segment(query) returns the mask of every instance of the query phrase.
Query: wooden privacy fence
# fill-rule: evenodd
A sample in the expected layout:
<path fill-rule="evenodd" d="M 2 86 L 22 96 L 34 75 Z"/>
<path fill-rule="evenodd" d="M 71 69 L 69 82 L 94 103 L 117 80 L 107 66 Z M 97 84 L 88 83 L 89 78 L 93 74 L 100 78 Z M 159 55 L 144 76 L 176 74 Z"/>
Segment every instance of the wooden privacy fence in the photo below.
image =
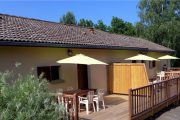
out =
<path fill-rule="evenodd" d="M 129 92 L 129 105 L 130 119 L 134 120 L 139 119 L 144 119 L 153 115 L 164 108 L 173 103 L 179 102 L 180 98 L 180 77 L 178 77 L 172 79 L 149 85 L 134 89 L 130 89 Z"/>
<path fill-rule="evenodd" d="M 128 91 L 131 88 L 135 88 L 143 86 L 148 85 L 149 81 L 145 65 L 144 63 L 114 63 L 110 65 L 109 66 L 109 74 L 108 89 L 110 93 L 127 94 L 129 94 Z"/>

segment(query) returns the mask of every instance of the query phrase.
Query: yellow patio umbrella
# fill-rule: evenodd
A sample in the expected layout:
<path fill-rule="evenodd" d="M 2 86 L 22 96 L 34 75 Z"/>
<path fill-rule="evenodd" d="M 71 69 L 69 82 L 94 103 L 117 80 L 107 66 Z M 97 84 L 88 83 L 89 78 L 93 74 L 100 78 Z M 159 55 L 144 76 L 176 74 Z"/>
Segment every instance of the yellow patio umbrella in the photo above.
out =
<path fill-rule="evenodd" d="M 176 59 L 180 59 L 180 58 L 168 55 L 165 55 L 158 58 L 160 60 L 164 59 L 165 60 Z"/>
<path fill-rule="evenodd" d="M 99 65 L 97 64 L 102 65 L 107 65 L 107 63 L 103 62 L 98 60 L 82 54 L 77 54 L 77 55 L 70 57 L 57 61 L 57 63 L 64 64 L 81 64 L 90 65 L 94 65 L 96 64 Z"/>
<path fill-rule="evenodd" d="M 180 58 L 168 55 L 165 55 L 160 57 L 157 59 L 162 60 L 167 60 L 167 62 L 168 63 L 166 64 L 172 66 L 170 65 L 170 61 L 168 61 L 169 60 L 176 59 L 180 59 Z M 169 70 L 169 67 L 168 68 Z"/>
<path fill-rule="evenodd" d="M 128 58 L 124 59 L 127 60 L 139 60 L 152 61 L 158 61 L 158 60 L 152 57 L 146 56 L 148 55 L 139 54 L 138 55 Z"/>

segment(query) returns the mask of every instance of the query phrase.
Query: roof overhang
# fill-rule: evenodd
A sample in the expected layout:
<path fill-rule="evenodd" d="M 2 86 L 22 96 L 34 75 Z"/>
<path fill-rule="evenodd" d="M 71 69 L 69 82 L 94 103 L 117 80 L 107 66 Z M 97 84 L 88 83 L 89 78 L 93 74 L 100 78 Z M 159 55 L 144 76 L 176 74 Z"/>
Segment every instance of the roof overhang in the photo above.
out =
<path fill-rule="evenodd" d="M 74 48 L 91 49 L 105 49 L 122 50 L 133 50 L 145 52 L 154 52 L 169 53 L 173 53 L 177 52 L 173 50 L 172 51 L 156 50 L 151 50 L 147 48 L 130 47 L 118 46 L 114 46 L 98 45 L 92 45 L 82 44 L 78 44 L 62 43 L 58 43 L 44 42 L 40 42 L 24 41 L 16 41 L 0 40 L 0 46 L 13 46 L 30 47 L 47 47 L 64 48 Z"/>

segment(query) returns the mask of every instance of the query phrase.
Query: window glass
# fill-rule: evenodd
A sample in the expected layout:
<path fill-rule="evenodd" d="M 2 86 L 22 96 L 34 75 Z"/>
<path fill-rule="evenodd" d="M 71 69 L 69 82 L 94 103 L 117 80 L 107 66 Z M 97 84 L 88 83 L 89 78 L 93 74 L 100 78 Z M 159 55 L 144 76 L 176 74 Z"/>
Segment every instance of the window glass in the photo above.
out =
<path fill-rule="evenodd" d="M 132 63 L 136 63 L 136 60 L 132 60 Z"/>
<path fill-rule="evenodd" d="M 59 78 L 59 68 L 61 67 L 57 66 L 40 66 L 42 67 L 37 67 L 37 72 L 38 76 L 43 75 L 41 76 L 49 81 L 52 81 L 59 80 L 60 76 Z"/>
<path fill-rule="evenodd" d="M 156 66 L 156 61 L 149 61 L 149 69 L 155 68 Z"/>

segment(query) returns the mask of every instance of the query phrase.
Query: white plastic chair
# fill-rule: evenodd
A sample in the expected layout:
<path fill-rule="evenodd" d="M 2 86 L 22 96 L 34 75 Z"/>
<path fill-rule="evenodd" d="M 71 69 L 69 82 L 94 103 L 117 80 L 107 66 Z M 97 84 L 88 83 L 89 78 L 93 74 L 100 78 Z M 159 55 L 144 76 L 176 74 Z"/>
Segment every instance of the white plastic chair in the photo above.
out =
<path fill-rule="evenodd" d="M 57 91 L 56 92 L 58 100 L 58 104 L 61 104 L 63 101 L 63 96 L 62 98 L 63 94 L 63 89 L 59 88 L 55 90 Z"/>
<path fill-rule="evenodd" d="M 105 109 L 104 98 L 104 92 L 105 94 L 104 89 L 98 89 L 97 94 L 98 95 L 94 95 L 93 101 L 96 102 L 97 111 L 99 111 L 99 103 L 102 102 L 103 109 Z"/>
<path fill-rule="evenodd" d="M 75 89 L 72 87 L 67 87 L 67 89 L 65 90 L 69 91 L 73 91 Z"/>
<path fill-rule="evenodd" d="M 89 91 L 87 97 L 84 97 L 78 96 L 79 98 L 79 112 L 80 110 L 80 104 L 85 104 L 86 108 L 86 113 L 89 114 L 89 105 L 92 104 L 93 105 L 93 109 L 95 113 L 95 108 L 93 100 L 94 95 L 94 91 Z"/>
<path fill-rule="evenodd" d="M 61 105 L 63 105 L 65 108 L 67 113 L 68 109 L 68 105 L 64 99 L 63 94 L 63 89 L 59 88 L 56 90 L 56 92 L 58 100 L 58 104 Z"/>
<path fill-rule="evenodd" d="M 63 95 L 63 89 L 60 88 L 56 90 L 56 92 L 58 100 L 58 104 L 64 104 Z"/>
<path fill-rule="evenodd" d="M 158 76 L 160 81 L 164 80 L 165 78 L 165 73 L 166 72 L 162 71 L 158 73 L 157 72 L 157 76 Z"/>
<path fill-rule="evenodd" d="M 164 80 L 165 78 L 165 73 L 166 72 L 162 71 L 160 73 L 160 81 Z"/>

